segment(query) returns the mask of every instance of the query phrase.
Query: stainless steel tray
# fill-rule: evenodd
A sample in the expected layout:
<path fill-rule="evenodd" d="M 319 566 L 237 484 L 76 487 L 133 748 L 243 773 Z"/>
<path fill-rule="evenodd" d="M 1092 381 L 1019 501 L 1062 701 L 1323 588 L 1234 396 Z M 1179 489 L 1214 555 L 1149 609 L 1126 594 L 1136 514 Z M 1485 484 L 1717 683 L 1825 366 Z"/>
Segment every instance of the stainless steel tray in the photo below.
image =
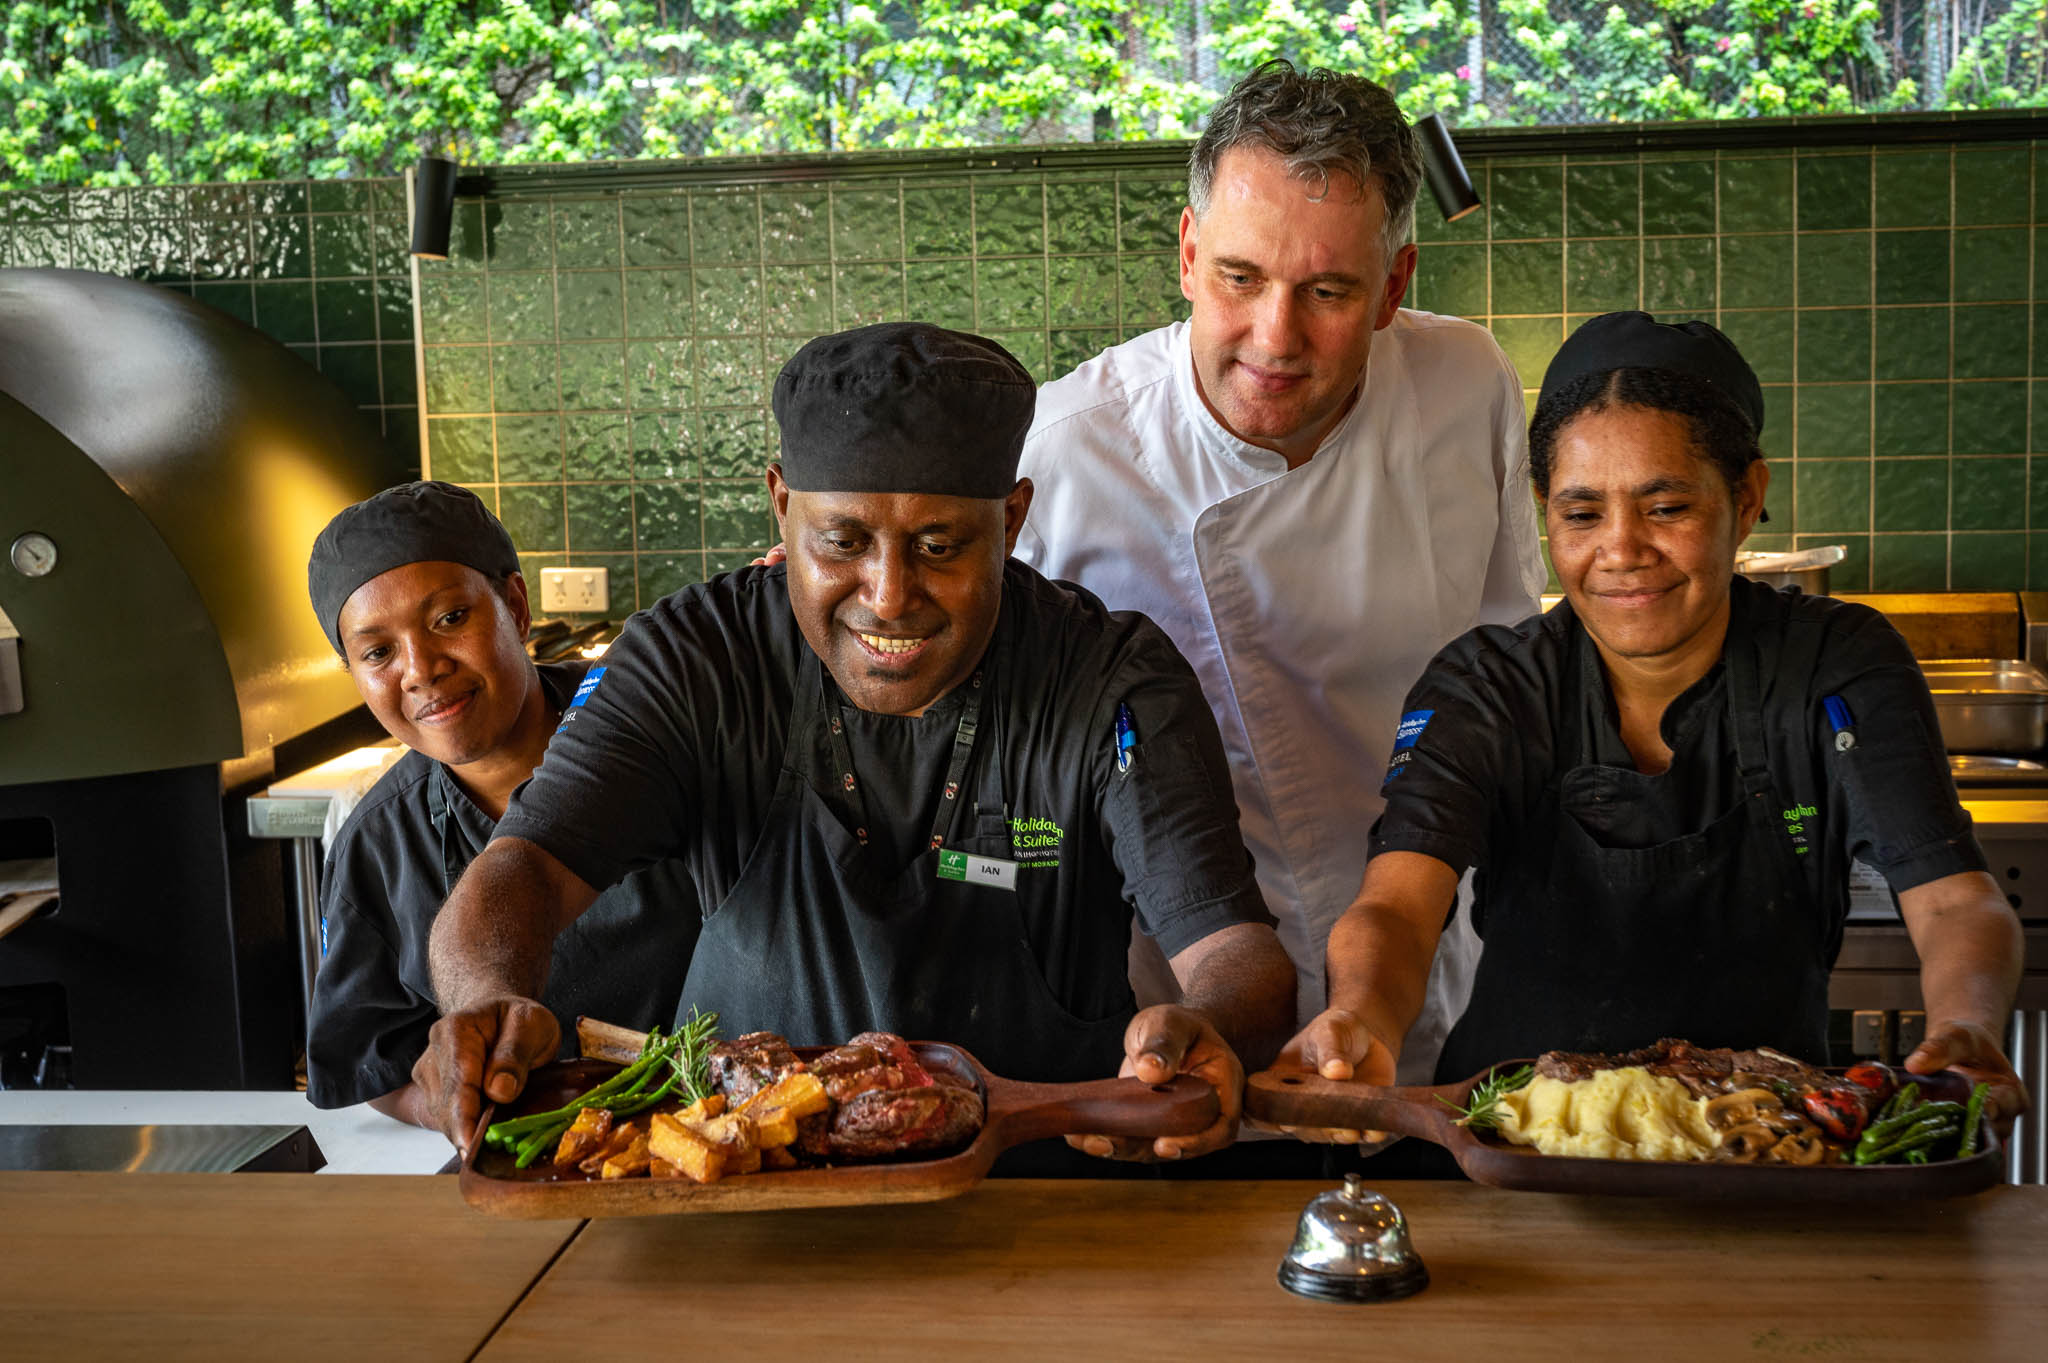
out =
<path fill-rule="evenodd" d="M 1928 660 L 1920 664 L 1933 696 L 1944 745 L 1952 753 L 2030 755 L 2048 748 L 2048 674 L 2028 662 L 2009 659 Z"/>

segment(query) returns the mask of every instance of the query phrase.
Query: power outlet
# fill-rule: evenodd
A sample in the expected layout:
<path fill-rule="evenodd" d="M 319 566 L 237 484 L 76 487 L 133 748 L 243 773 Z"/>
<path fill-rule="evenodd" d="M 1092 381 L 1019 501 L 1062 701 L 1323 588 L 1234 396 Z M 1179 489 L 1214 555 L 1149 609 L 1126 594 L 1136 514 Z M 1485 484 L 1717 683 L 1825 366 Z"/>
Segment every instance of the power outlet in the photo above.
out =
<path fill-rule="evenodd" d="M 607 567 L 551 567 L 541 569 L 541 610 L 544 614 L 573 613 L 602 613 L 607 609 L 609 600 Z"/>

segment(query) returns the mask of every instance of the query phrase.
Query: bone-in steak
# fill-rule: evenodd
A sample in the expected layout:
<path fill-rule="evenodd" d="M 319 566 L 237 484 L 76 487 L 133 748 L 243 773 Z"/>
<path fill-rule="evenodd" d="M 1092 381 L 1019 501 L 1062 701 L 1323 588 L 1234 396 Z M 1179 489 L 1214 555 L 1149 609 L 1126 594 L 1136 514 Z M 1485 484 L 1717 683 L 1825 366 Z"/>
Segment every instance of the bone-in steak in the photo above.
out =
<path fill-rule="evenodd" d="M 870 1159 L 962 1146 L 978 1132 L 983 1122 L 982 1095 L 947 1072 L 928 1072 L 903 1037 L 883 1032 L 865 1032 L 805 1063 L 782 1036 L 758 1031 L 714 1047 L 710 1058 L 711 1082 L 735 1107 L 791 1072 L 806 1071 L 818 1077 L 832 1103 L 831 1111 L 799 1119 L 796 1151 L 807 1163 L 831 1159 Z"/>
<path fill-rule="evenodd" d="M 782 1036 L 761 1030 L 715 1045 L 709 1057 L 708 1065 L 711 1087 L 725 1095 L 729 1103 L 736 1106 L 790 1073 L 804 1069 L 805 1065 Z"/>
<path fill-rule="evenodd" d="M 1537 1074 L 1567 1083 L 1587 1079 L 1596 1071 L 1639 1066 L 1654 1074 L 1675 1078 L 1696 1094 L 1709 1095 L 1724 1092 L 1731 1077 L 1738 1074 L 1767 1079 L 1779 1079 L 1807 1087 L 1820 1087 L 1832 1082 L 1816 1068 L 1774 1051 L 1699 1047 L 1684 1041 L 1666 1038 L 1649 1047 L 1614 1055 L 1553 1051 L 1540 1056 L 1535 1064 Z"/>
<path fill-rule="evenodd" d="M 943 1084 L 929 1084 L 923 1087 L 896 1090 L 874 1089 L 863 1092 L 836 1107 L 830 1134 L 830 1152 L 837 1159 L 868 1159 L 949 1149 L 963 1145 L 978 1132 L 983 1122 L 982 1098 L 974 1091 Z"/>

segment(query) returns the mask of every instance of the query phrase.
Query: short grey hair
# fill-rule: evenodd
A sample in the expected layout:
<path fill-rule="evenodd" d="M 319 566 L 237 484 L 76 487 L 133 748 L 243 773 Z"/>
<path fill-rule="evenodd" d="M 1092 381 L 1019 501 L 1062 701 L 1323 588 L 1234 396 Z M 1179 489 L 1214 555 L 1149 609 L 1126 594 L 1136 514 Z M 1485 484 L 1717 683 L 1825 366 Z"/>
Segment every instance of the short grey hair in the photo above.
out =
<path fill-rule="evenodd" d="M 1363 187 L 1376 176 L 1385 204 L 1384 245 L 1389 261 L 1409 236 L 1423 169 L 1415 135 L 1389 91 L 1371 80 L 1322 68 L 1299 72 L 1286 59 L 1274 59 L 1260 65 L 1241 80 L 1212 109 L 1207 127 L 1190 153 L 1188 195 L 1195 218 L 1199 221 L 1210 207 L 1215 168 L 1225 152 L 1241 145 L 1262 148 L 1281 156 L 1290 172 L 1303 180 L 1320 178 L 1326 195 L 1333 175 L 1341 172 Z"/>

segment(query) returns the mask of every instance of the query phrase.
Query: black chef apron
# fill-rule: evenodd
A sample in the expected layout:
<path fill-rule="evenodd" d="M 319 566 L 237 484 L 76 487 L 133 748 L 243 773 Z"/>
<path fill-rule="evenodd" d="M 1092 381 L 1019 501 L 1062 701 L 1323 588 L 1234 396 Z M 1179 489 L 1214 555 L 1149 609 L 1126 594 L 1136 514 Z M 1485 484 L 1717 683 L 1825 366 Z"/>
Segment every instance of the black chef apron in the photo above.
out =
<path fill-rule="evenodd" d="M 1670 780 L 1597 763 L 1581 697 L 1568 698 L 1557 753 L 1566 768 L 1535 805 L 1507 860 L 1486 867 L 1480 931 L 1483 941 L 1470 1004 L 1447 1038 L 1437 1071 L 1440 1083 L 1471 1076 L 1500 1061 L 1552 1050 L 1619 1052 L 1671 1036 L 1703 1046 L 1770 1047 L 1818 1063 L 1825 1060 L 1830 929 L 1816 905 L 1785 810 L 1796 808 L 1772 779 L 1760 702 L 1759 649 L 1737 610 L 1724 651 L 1725 686 L 1741 792 L 1738 802 L 1698 832 L 1643 849 L 1604 847 L 1594 840 L 1574 813 L 1606 803 L 1674 801 Z M 1818 631 L 1790 631 L 1773 665 L 1777 675 L 1807 677 L 1816 663 Z M 1593 643 L 1576 627 L 1582 685 L 1605 689 Z"/>
<path fill-rule="evenodd" d="M 803 650 L 785 761 L 763 828 L 738 881 L 703 926 L 680 1004 L 718 1012 L 725 1037 L 769 1029 L 797 1044 L 836 1044 L 863 1030 L 882 1029 L 916 1039 L 960 1043 L 995 1074 L 1047 1082 L 1114 1076 L 1131 1012 L 1089 1022 L 1070 1014 L 1054 996 L 1028 942 L 1021 895 L 1056 893 L 1053 877 L 1020 876 L 1015 890 L 939 877 L 940 849 L 990 858 L 1012 858 L 999 733 L 978 741 L 1002 710 L 995 694 L 1005 655 L 1000 644 L 969 684 L 930 844 L 903 869 L 879 866 L 859 824 L 850 830 L 819 791 L 821 785 L 845 793 L 852 810 L 864 809 L 825 670 L 813 651 Z M 980 758 L 971 809 L 966 793 L 978 747 Z"/>

